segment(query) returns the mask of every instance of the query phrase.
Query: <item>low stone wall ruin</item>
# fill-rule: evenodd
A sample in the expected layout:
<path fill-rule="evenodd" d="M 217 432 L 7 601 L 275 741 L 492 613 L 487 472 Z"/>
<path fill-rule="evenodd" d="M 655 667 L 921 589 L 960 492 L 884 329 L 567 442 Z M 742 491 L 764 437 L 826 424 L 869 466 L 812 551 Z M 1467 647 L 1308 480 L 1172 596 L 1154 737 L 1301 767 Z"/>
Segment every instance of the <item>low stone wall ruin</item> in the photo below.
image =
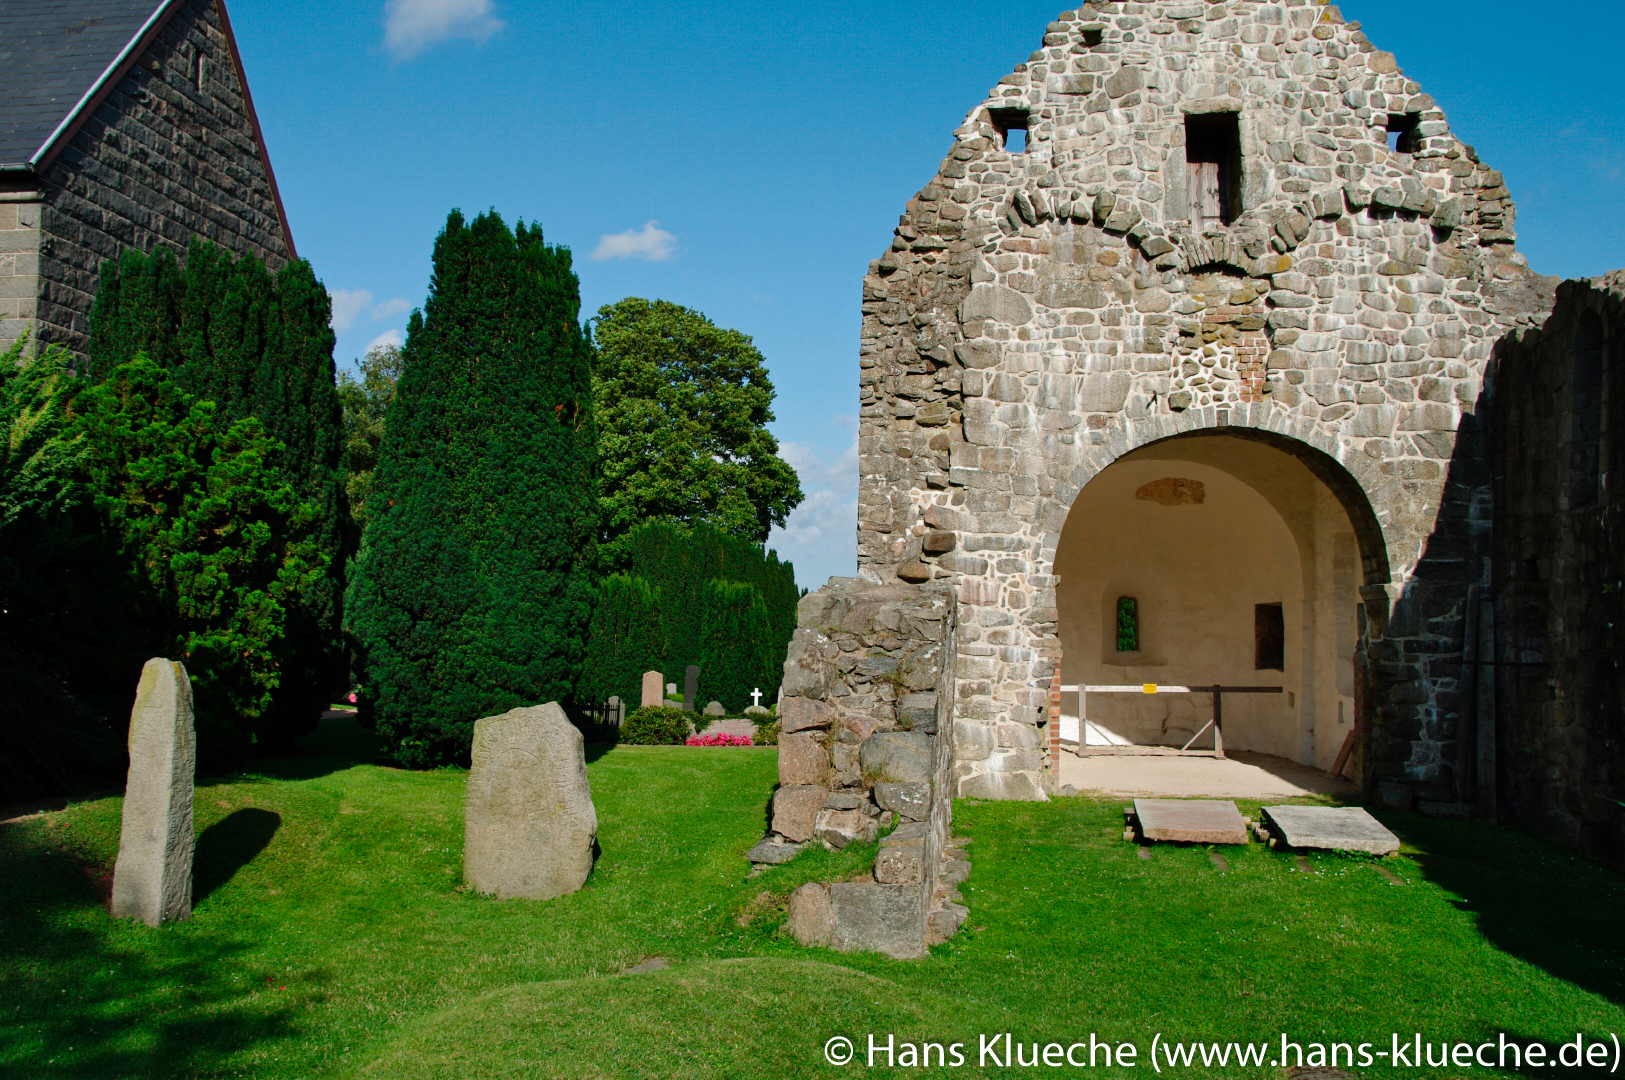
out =
<path fill-rule="evenodd" d="M 955 888 L 970 871 L 951 838 L 953 753 L 945 732 L 953 714 L 957 598 L 943 585 L 876 585 L 836 577 L 826 587 L 803 598 L 785 666 L 779 750 L 779 787 L 774 794 L 771 833 L 749 853 L 755 863 L 783 863 L 811 842 L 838 850 L 855 841 L 872 841 L 895 821 L 898 827 L 882 839 L 871 881 L 807 884 L 792 895 L 789 907 L 790 930 L 805 944 L 829 945 L 842 951 L 873 950 L 901 958 L 922 956 L 928 945 L 952 937 L 966 913 Z"/>

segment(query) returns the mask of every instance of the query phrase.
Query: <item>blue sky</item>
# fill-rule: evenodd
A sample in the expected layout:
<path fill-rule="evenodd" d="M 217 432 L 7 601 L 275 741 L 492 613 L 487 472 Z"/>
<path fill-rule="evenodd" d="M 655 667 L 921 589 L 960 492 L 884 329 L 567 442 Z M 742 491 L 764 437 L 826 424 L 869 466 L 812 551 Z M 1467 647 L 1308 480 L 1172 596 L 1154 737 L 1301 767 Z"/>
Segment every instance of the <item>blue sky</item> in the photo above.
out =
<path fill-rule="evenodd" d="M 860 282 L 868 261 L 882 253 L 906 200 L 930 179 L 963 117 L 1006 72 L 1038 46 L 1055 1 L 850 3 L 505 3 L 500 0 L 228 0 L 232 19 L 297 246 L 335 296 L 341 366 L 386 334 L 399 333 L 426 293 L 432 242 L 451 207 L 540 222 L 548 238 L 574 250 L 586 315 L 629 294 L 678 302 L 755 337 L 778 389 L 776 433 L 809 498 L 771 541 L 808 587 L 853 570 L 856 475 L 855 431 Z M 1340 6 L 1444 108 L 1455 132 L 1505 175 L 1518 207 L 1519 246 L 1539 272 L 1573 277 L 1625 266 L 1625 110 L 1614 8 L 1593 1 L 1553 0 L 1538 6 L 1490 0 L 1358 0 Z"/>

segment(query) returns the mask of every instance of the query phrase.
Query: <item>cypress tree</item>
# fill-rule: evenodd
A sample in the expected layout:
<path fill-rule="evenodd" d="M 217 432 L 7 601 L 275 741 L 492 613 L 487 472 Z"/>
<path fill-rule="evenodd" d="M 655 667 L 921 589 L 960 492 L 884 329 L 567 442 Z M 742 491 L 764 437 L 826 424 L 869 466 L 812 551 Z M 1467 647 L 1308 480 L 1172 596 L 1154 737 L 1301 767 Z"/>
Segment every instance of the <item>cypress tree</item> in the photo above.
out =
<path fill-rule="evenodd" d="M 654 521 L 634 529 L 624 540 L 629 572 L 607 579 L 594 615 L 588 665 L 582 683 L 582 695 L 597 702 L 612 693 L 628 698 L 644 670 L 661 670 L 674 680 L 690 663 L 700 667 L 698 691 L 702 700 L 717 700 L 736 713 L 750 703 L 750 690 L 759 687 L 769 698 L 780 683 L 785 650 L 794 630 L 798 594 L 791 565 L 760 546 L 705 523 L 686 529 L 667 521 Z M 600 664 L 612 665 L 613 678 L 602 678 L 597 674 Z M 646 637 L 637 637 L 640 620 L 647 621 Z M 623 641 L 638 642 L 623 654 Z"/>
<path fill-rule="evenodd" d="M 587 702 L 598 703 L 617 695 L 631 710 L 640 703 L 642 674 L 650 670 L 665 671 L 666 643 L 658 594 L 645 578 L 617 573 L 602 580 L 593 612 L 579 693 Z"/>
<path fill-rule="evenodd" d="M 181 391 L 214 404 L 214 430 L 222 435 L 241 419 L 254 418 L 274 441 L 270 466 L 283 477 L 297 497 L 317 509 L 317 545 L 327 568 L 284 607 L 282 631 L 290 642 L 262 727 L 263 741 L 278 749 L 314 727 L 325 703 L 347 680 L 347 661 L 341 629 L 345 565 L 355 546 L 344 494 L 342 415 L 335 382 L 330 298 L 306 261 L 293 261 L 274 276 L 252 255 L 237 259 L 210 242 L 194 238 L 182 270 L 166 248 L 146 255 L 132 250 L 104 263 L 90 321 L 89 374 L 97 381 L 141 352 L 170 372 Z"/>
<path fill-rule="evenodd" d="M 596 439 L 591 400 L 591 346 L 579 321 L 579 288 L 568 250 L 546 245 L 540 228 L 519 223 L 512 232 L 493 211 L 468 222 L 455 210 L 435 243 L 430 293 L 423 310 L 412 315 L 401 357 L 402 369 L 368 500 L 369 522 L 350 589 L 350 622 L 362 664 L 364 709 L 404 763 L 425 766 L 466 758 L 474 720 L 522 705 L 569 699 L 579 674 L 593 592 Z"/>

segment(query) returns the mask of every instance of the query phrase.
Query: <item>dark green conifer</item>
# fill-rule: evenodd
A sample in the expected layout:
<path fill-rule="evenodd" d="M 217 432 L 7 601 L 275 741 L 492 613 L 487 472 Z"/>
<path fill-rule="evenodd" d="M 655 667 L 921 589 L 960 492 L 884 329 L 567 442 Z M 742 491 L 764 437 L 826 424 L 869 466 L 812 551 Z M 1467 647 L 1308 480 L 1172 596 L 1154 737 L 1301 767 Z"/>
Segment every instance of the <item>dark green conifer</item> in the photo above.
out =
<path fill-rule="evenodd" d="M 146 255 L 131 250 L 104 264 L 91 318 L 89 373 L 96 381 L 140 352 L 171 372 L 180 390 L 214 404 L 215 431 L 224 434 L 239 420 L 254 417 L 274 441 L 271 462 L 300 500 L 317 508 L 318 544 L 327 569 L 285 607 L 283 631 L 291 643 L 262 727 L 269 742 L 283 745 L 314 727 L 324 706 L 346 681 L 347 666 L 341 626 L 344 571 L 355 544 L 344 493 L 342 416 L 335 384 L 330 298 L 306 261 L 293 261 L 274 276 L 252 255 L 237 259 L 208 241 L 194 238 L 182 270 L 166 248 Z"/>
<path fill-rule="evenodd" d="M 546 246 L 540 228 L 520 223 L 512 232 L 494 212 L 468 222 L 454 210 L 435 245 L 430 294 L 423 310 L 410 319 L 401 372 L 368 503 L 368 527 L 351 585 L 349 624 L 359 647 L 366 711 L 403 761 L 421 767 L 466 757 L 474 720 L 518 706 L 568 699 L 579 675 L 592 597 L 595 523 L 595 434 L 591 398 L 591 347 L 579 319 L 579 288 L 567 249 Z"/>
<path fill-rule="evenodd" d="M 794 630 L 798 594 L 792 566 L 758 545 L 703 522 L 690 529 L 662 520 L 634 528 L 624 539 L 628 573 L 606 579 L 594 614 L 589 654 L 594 659 L 584 669 L 581 696 L 596 703 L 613 694 L 635 701 L 643 671 L 658 670 L 675 682 L 690 663 L 700 668 L 698 693 L 702 701 L 718 700 L 735 713 L 751 703 L 750 690 L 760 688 L 769 701 L 780 683 L 786 647 Z"/>

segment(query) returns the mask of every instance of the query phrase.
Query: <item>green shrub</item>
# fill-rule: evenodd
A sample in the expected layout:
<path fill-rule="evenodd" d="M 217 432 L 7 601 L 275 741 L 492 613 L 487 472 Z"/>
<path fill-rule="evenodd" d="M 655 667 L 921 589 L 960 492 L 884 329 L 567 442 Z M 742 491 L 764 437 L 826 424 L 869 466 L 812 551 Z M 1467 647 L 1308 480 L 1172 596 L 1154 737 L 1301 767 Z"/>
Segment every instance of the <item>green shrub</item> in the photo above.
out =
<path fill-rule="evenodd" d="M 768 722 L 757 722 L 753 742 L 757 745 L 777 745 L 779 740 L 781 722 L 776 718 Z"/>
<path fill-rule="evenodd" d="M 213 435 L 223 445 L 232 442 L 234 426 L 249 418 L 257 420 L 263 437 L 254 468 L 313 511 L 301 541 L 318 573 L 280 592 L 276 611 L 257 613 L 282 639 L 255 725 L 260 748 L 289 751 L 297 737 L 314 731 L 325 705 L 348 683 L 349 665 L 342 631 L 344 574 L 356 540 L 346 505 L 342 415 L 335 380 L 330 298 L 306 262 L 297 259 L 273 274 L 254 256 L 236 257 L 208 241 L 194 238 L 182 267 L 166 247 L 147 255 L 131 250 L 103 263 L 90 320 L 87 362 L 92 382 L 101 383 L 142 353 L 192 400 L 214 403 L 207 418 Z M 246 566 L 229 558 L 220 565 Z"/>
<path fill-rule="evenodd" d="M 619 742 L 642 745 L 682 745 L 693 731 L 688 712 L 679 708 L 648 706 L 637 709 L 628 716 L 619 729 Z"/>

